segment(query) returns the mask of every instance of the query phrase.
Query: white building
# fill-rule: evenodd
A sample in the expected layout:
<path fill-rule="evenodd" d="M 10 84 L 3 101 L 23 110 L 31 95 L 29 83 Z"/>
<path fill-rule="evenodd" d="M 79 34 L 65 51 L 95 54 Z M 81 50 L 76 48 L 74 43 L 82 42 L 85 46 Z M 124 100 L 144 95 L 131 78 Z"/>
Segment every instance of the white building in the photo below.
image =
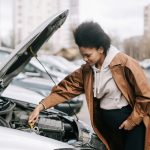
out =
<path fill-rule="evenodd" d="M 0 44 L 1 46 L 2 42 L 8 46 L 11 46 L 12 42 L 13 31 L 12 26 L 12 16 L 13 18 L 12 11 L 12 6 L 13 0 L 0 0 Z"/>
<path fill-rule="evenodd" d="M 64 48 L 69 48 L 74 46 L 73 44 L 72 31 L 71 31 L 74 27 L 79 21 L 78 0 L 29 0 L 14 0 L 13 7 L 13 12 L 14 17 L 13 22 L 14 33 L 15 41 L 15 45 L 17 44 L 27 37 L 35 28 L 47 18 L 54 14 L 66 9 L 69 9 L 69 16 L 63 26 L 54 34 L 50 40 L 44 47 L 55 51 L 60 49 L 61 48 L 66 47 Z"/>
<path fill-rule="evenodd" d="M 146 38 L 150 38 L 150 5 L 147 5 L 144 10 L 144 35 Z"/>

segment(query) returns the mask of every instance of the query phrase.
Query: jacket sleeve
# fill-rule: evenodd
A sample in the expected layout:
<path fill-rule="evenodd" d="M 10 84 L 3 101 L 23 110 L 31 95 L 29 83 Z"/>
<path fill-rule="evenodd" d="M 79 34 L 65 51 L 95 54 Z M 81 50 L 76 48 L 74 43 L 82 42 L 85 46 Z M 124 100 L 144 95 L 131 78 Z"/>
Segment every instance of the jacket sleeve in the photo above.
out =
<path fill-rule="evenodd" d="M 79 68 L 79 69 L 75 71 L 63 79 L 58 85 L 53 87 L 52 91 L 49 96 L 48 96 L 41 101 L 40 103 L 42 103 L 46 109 L 54 106 L 65 101 L 73 98 L 83 93 L 84 92 L 83 87 L 82 70 L 82 68 Z"/>
<path fill-rule="evenodd" d="M 130 58 L 128 59 L 126 66 L 127 66 L 125 70 L 126 76 L 127 79 L 130 85 L 132 90 L 133 90 L 133 94 L 135 99 L 135 102 L 132 113 L 131 114 L 128 119 L 130 121 L 134 123 L 135 124 L 140 124 L 140 123 L 145 115 L 149 115 L 150 117 L 150 86 L 148 80 L 145 75 L 144 72 L 137 62 L 134 59 Z"/>

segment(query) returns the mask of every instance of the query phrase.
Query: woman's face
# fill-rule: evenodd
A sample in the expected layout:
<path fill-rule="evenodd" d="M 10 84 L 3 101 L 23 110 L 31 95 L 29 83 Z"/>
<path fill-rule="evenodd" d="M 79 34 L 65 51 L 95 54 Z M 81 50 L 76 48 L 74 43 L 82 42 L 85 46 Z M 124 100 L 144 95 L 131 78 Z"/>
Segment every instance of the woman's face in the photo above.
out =
<path fill-rule="evenodd" d="M 104 58 L 104 53 L 102 52 L 104 52 L 103 48 L 95 49 L 97 48 L 90 48 L 80 47 L 79 49 L 84 61 L 87 63 L 92 66 L 98 64 L 96 63 L 101 62 L 102 58 Z"/>

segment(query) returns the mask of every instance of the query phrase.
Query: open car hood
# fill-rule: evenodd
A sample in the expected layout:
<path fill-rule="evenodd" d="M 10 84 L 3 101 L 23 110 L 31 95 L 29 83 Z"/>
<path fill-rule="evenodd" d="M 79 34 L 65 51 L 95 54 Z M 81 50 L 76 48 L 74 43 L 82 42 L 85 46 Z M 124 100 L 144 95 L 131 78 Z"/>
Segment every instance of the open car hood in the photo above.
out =
<path fill-rule="evenodd" d="M 48 18 L 47 20 L 34 30 L 34 31 L 29 37 L 19 44 L 16 48 L 10 55 L 6 61 L 0 65 L 0 95 L 16 75 L 20 73 L 24 68 L 26 64 L 30 61 L 33 56 L 37 56 L 36 55 L 37 52 L 44 43 L 44 42 L 50 38 L 53 34 L 65 21 L 68 14 L 68 10 L 66 10 L 58 14 L 53 17 Z"/>

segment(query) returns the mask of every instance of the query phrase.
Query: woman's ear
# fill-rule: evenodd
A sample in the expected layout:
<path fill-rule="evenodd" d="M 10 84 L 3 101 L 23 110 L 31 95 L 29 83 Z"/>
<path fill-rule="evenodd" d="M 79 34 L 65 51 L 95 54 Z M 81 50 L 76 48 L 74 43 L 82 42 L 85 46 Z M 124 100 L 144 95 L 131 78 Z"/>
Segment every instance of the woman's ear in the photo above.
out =
<path fill-rule="evenodd" d="M 103 52 L 104 54 L 104 50 L 101 46 L 98 50 L 98 52 L 102 54 Z"/>

